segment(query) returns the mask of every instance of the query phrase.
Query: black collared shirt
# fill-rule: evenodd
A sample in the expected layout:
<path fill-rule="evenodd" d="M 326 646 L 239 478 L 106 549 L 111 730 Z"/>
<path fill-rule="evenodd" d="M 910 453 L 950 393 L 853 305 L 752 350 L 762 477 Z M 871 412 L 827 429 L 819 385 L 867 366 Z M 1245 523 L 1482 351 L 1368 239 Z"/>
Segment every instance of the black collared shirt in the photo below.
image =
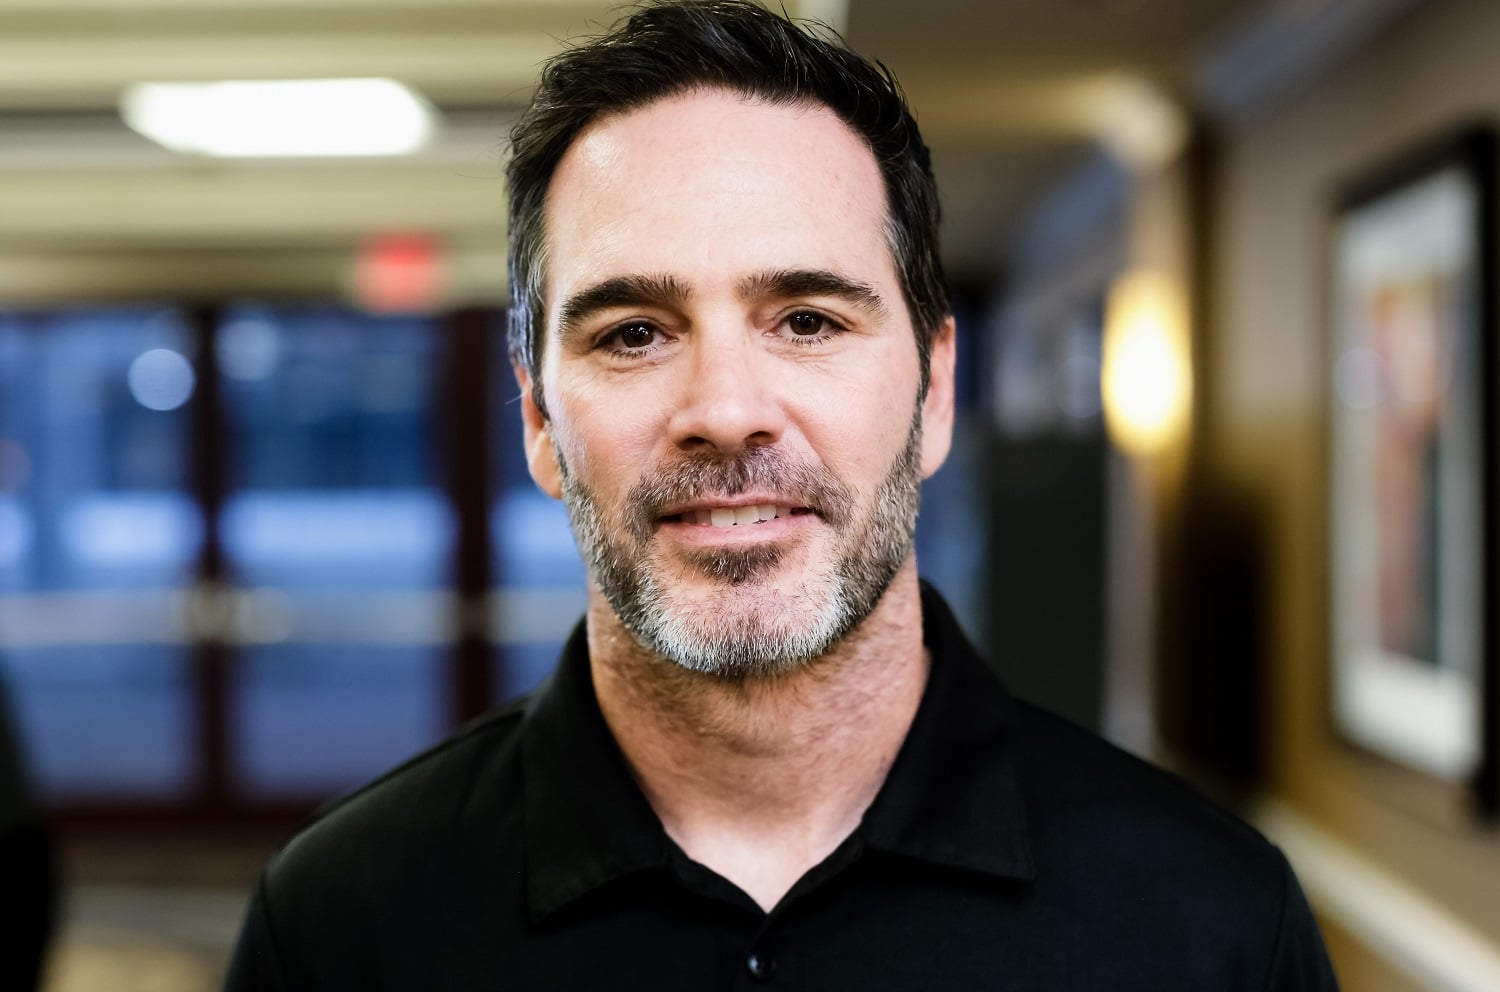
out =
<path fill-rule="evenodd" d="M 742 989 L 877 990 L 991 989 L 1096 992 L 1221 992 L 1336 989 L 1315 923 L 1286 862 L 1263 838 L 1176 780 L 1050 715 L 1012 699 L 969 647 L 943 601 L 924 589 L 924 634 L 934 662 L 923 702 L 887 780 L 855 832 L 766 914 L 739 888 L 686 856 L 669 838 L 635 783 L 597 708 L 581 626 L 548 684 L 531 699 L 497 713 L 339 803 L 290 842 L 263 871 L 227 981 L 230 992 L 362 990 Z"/>

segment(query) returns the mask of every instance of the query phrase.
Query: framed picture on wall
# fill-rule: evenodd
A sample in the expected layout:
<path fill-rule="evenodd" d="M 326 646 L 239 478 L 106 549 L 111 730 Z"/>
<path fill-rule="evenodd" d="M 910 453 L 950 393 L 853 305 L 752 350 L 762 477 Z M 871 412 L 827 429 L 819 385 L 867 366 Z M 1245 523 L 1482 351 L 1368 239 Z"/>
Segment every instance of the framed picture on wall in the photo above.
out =
<path fill-rule="evenodd" d="M 1494 228 L 1495 139 L 1488 129 L 1474 128 L 1444 138 L 1349 184 L 1339 198 L 1332 231 L 1330 518 L 1332 582 L 1332 703 L 1335 726 L 1345 738 L 1366 750 L 1464 790 L 1487 812 L 1496 811 L 1496 555 Z"/>

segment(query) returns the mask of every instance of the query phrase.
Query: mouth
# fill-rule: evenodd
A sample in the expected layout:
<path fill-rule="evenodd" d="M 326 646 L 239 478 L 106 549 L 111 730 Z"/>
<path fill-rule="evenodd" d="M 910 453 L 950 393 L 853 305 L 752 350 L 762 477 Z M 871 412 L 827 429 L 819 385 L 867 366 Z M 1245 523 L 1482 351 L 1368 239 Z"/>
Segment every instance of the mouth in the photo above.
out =
<path fill-rule="evenodd" d="M 759 525 L 773 520 L 813 514 L 813 510 L 805 506 L 774 504 L 767 503 L 732 506 L 703 506 L 687 508 L 671 513 L 662 515 L 658 520 L 662 523 L 673 523 L 695 526 L 718 528 L 728 528 Z"/>

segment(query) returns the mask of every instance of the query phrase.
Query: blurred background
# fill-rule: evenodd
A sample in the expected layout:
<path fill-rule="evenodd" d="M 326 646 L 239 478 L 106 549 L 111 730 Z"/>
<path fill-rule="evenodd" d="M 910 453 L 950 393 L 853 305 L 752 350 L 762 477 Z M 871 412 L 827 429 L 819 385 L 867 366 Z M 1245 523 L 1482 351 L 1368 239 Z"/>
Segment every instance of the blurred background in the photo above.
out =
<path fill-rule="evenodd" d="M 543 678 L 582 604 L 582 573 L 562 511 L 528 481 L 505 346 L 504 138 L 547 54 L 615 19 L 611 7 L 588 0 L 0 0 L 0 685 L 11 731 L 0 733 L 0 823 L 45 823 L 58 884 L 44 989 L 171 992 L 217 988 L 257 867 L 311 810 Z M 1500 835 L 1478 800 L 1493 796 L 1497 689 L 1491 643 L 1472 682 L 1478 788 L 1350 745 L 1333 716 L 1331 417 L 1335 377 L 1330 248 L 1340 189 L 1435 135 L 1500 118 L 1500 4 L 1474 0 L 787 0 L 791 13 L 823 19 L 899 75 L 931 145 L 945 204 L 945 253 L 961 330 L 960 432 L 953 459 L 925 490 L 918 559 L 1014 688 L 1131 749 L 1181 770 L 1257 824 L 1289 853 L 1322 920 L 1346 989 L 1500 989 Z M 1483 449 L 1468 463 L 1475 480 L 1495 458 L 1494 403 L 1481 406 Z M 1497 569 L 1484 509 L 1461 535 Z M 14 879 L 40 874 L 44 855 L 19 843 Z M 1494 389 L 1494 351 L 1480 350 L 1478 380 Z M 1475 608 L 1492 634 L 1493 582 Z M 281 86 L 173 89 L 228 80 Z"/>

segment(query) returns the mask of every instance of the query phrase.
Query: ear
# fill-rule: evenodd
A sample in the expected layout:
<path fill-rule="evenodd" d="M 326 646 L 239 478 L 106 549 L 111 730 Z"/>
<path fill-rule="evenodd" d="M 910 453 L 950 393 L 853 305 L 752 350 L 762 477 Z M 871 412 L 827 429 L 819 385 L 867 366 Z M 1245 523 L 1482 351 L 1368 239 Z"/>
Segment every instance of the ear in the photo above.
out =
<path fill-rule="evenodd" d="M 955 407 L 956 324 L 953 316 L 949 315 L 944 320 L 933 339 L 930 353 L 929 380 L 928 390 L 922 406 L 922 426 L 921 474 L 924 479 L 933 475 L 945 461 L 951 447 Z"/>
<path fill-rule="evenodd" d="M 519 388 L 524 442 L 530 474 L 541 490 L 556 499 L 562 499 L 561 476 L 548 418 L 544 415 L 535 402 L 531 376 L 521 364 L 515 363 L 513 367 Z"/>

